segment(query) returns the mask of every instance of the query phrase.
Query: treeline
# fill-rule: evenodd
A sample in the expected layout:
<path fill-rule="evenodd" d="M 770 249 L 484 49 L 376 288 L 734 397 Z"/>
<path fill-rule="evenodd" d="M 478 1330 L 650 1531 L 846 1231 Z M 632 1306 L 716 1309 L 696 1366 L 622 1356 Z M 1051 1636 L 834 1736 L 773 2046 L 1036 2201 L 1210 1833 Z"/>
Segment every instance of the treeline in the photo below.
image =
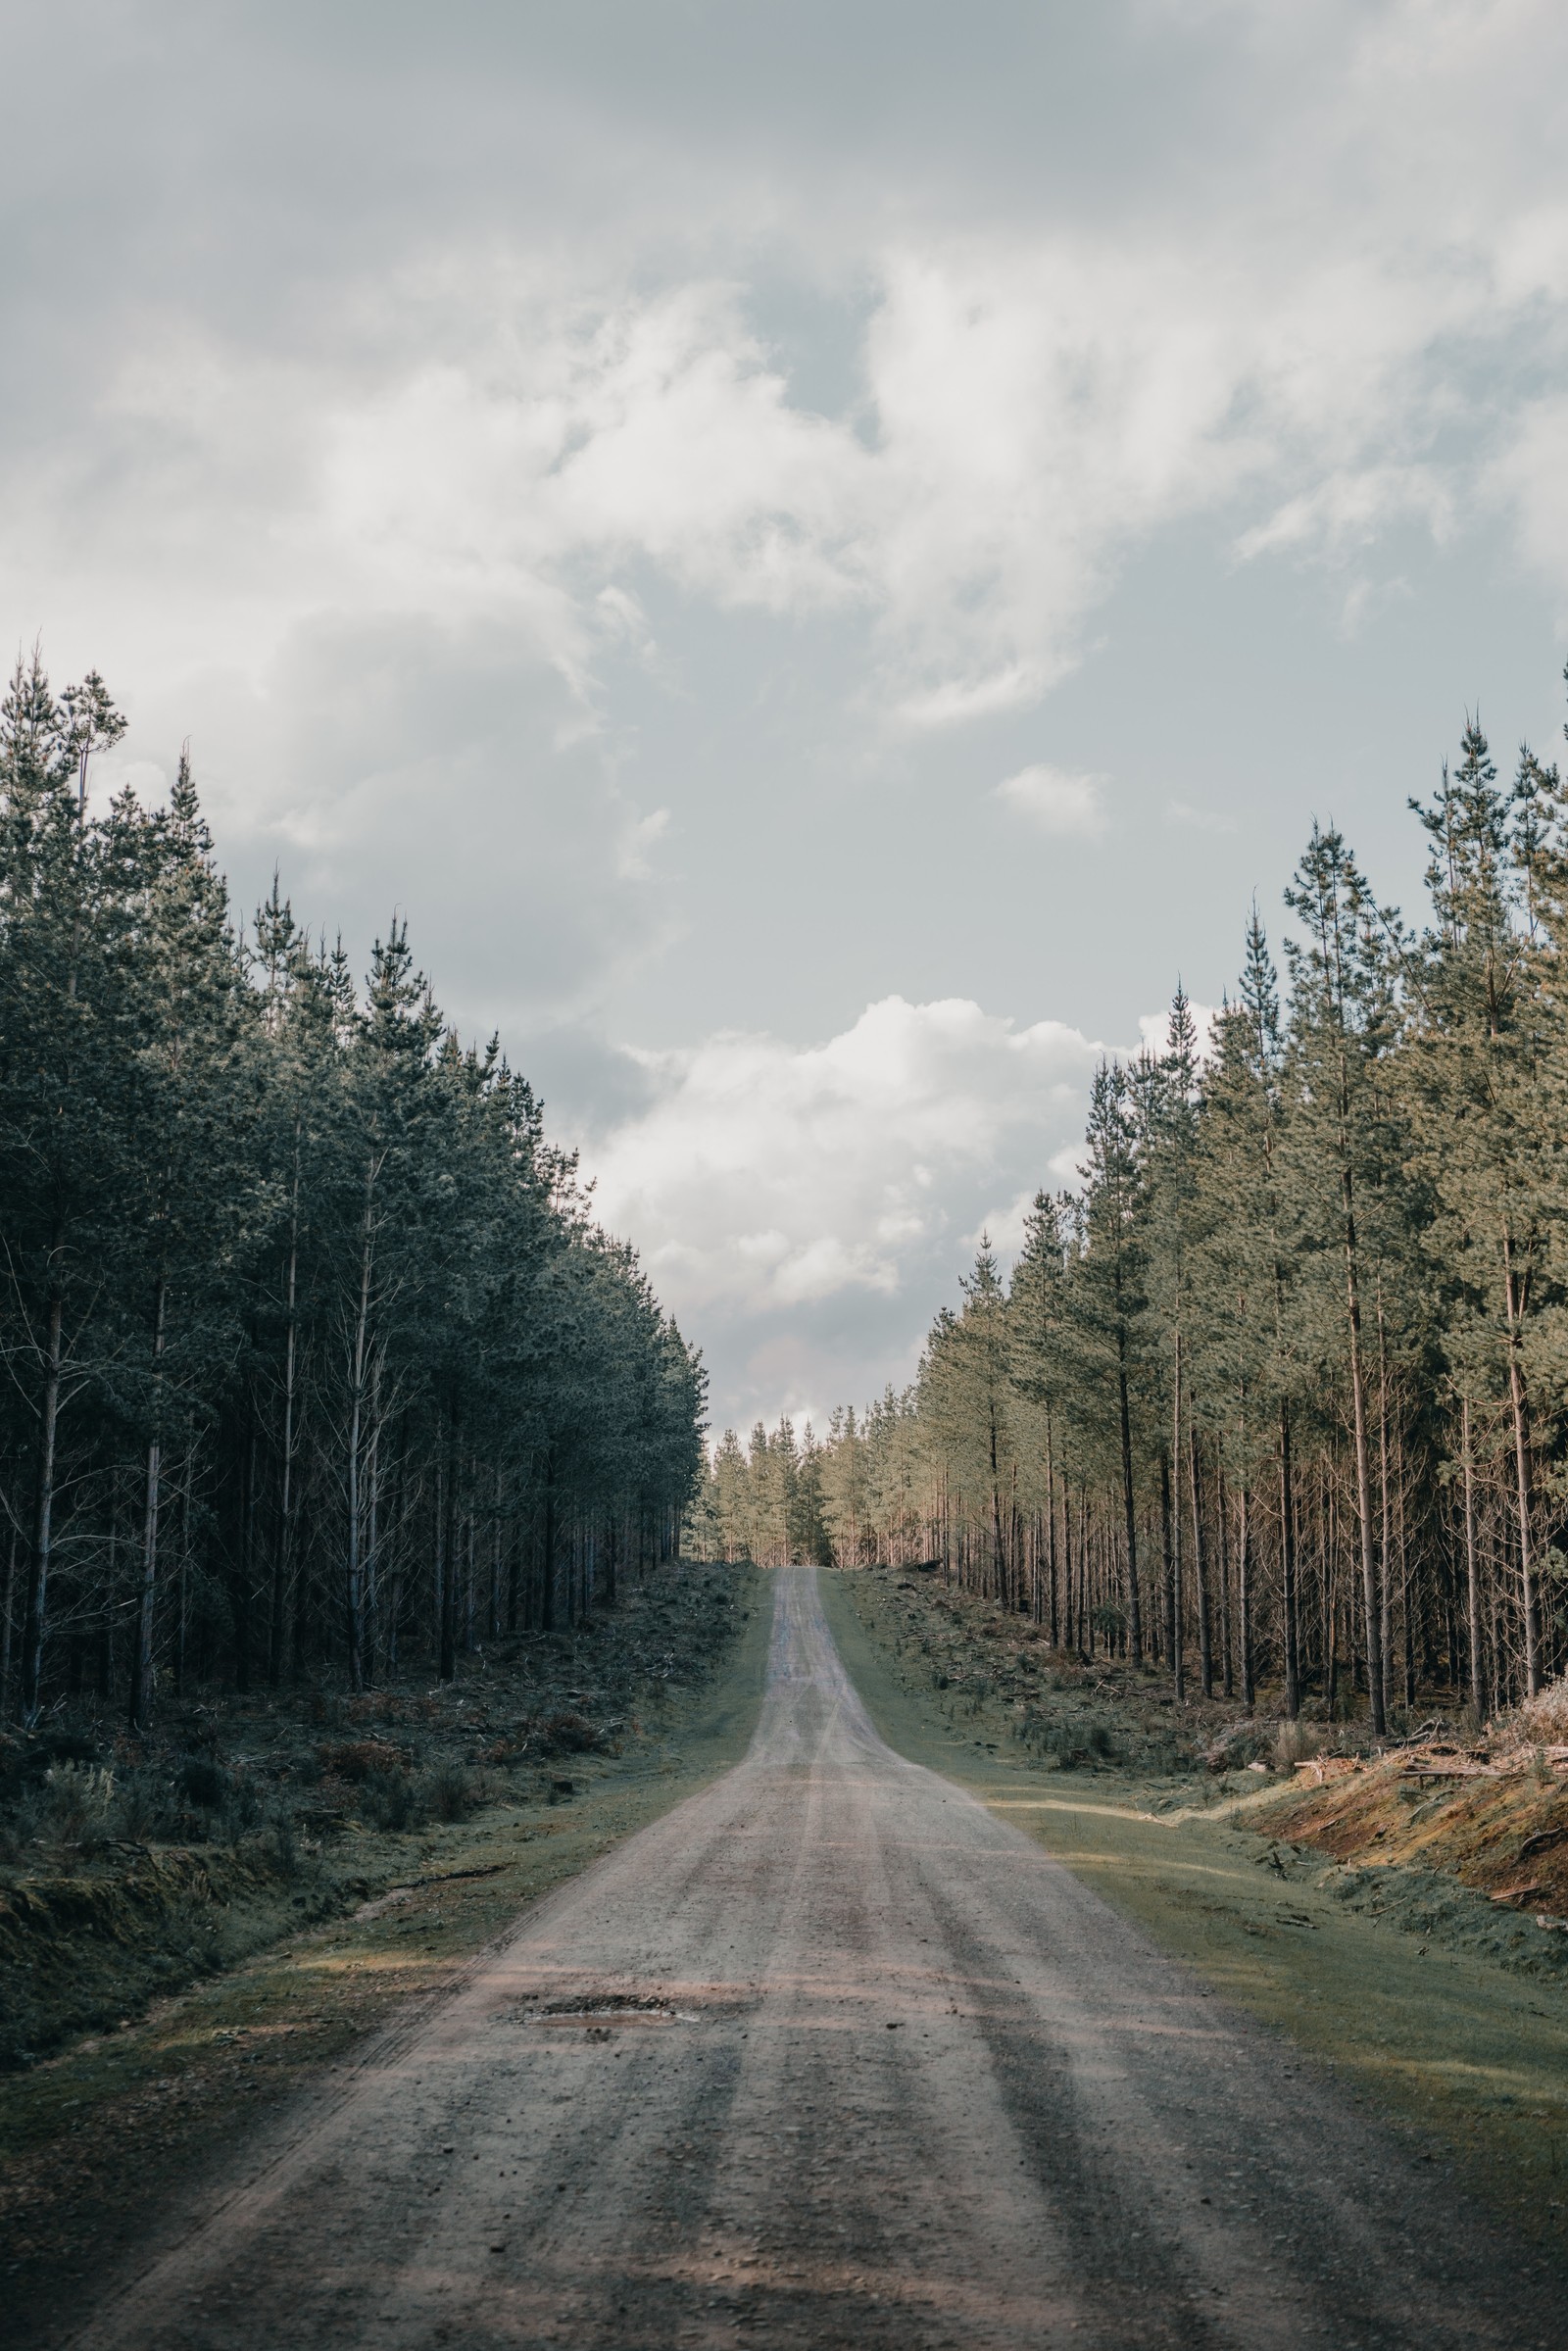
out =
<path fill-rule="evenodd" d="M 183 757 L 168 809 L 148 810 L 125 791 L 99 816 L 88 806 L 89 763 L 124 731 L 100 678 L 54 697 L 37 658 L 18 663 L 0 713 L 0 1500 L 5 1547 L 0 1705 L 28 1721 L 62 1696 L 122 1705 L 132 1729 L 146 1726 L 158 1690 L 220 1677 L 242 1689 L 324 1669 L 356 1689 L 417 1659 L 452 1677 L 459 1653 L 500 1633 L 577 1620 L 625 1574 L 671 1553 L 702 1459 L 703 1372 L 626 1249 L 591 1224 L 570 1158 L 546 1143 L 535 1097 L 495 1049 L 465 1050 L 443 1020 L 395 921 L 360 992 L 342 952 L 308 938 L 277 890 L 240 935 Z"/>
<path fill-rule="evenodd" d="M 1557 771 L 1525 749 L 1505 785 L 1474 722 L 1429 804 L 1410 804 L 1429 840 L 1427 918 L 1415 928 L 1379 904 L 1341 832 L 1316 824 L 1290 890 L 1283 991 L 1254 906 L 1239 980 L 1201 1052 L 1190 1006 L 1178 992 L 1163 1052 L 1103 1064 L 1094 1082 L 1080 1190 L 1037 1197 L 1008 1281 L 984 1246 L 956 1306 L 938 1315 L 914 1385 L 801 1451 L 787 1429 L 745 1453 L 727 1438 L 706 1489 L 708 1539 L 721 1554 L 764 1540 L 848 1563 L 939 1558 L 963 1584 L 1035 1616 L 1062 1645 L 1163 1666 L 1176 1687 L 1337 1718 L 1364 1710 L 1375 1733 L 1427 1692 L 1462 1696 L 1481 1717 L 1537 1689 L 1565 1664 L 1568 1307 L 1568 799 Z"/>

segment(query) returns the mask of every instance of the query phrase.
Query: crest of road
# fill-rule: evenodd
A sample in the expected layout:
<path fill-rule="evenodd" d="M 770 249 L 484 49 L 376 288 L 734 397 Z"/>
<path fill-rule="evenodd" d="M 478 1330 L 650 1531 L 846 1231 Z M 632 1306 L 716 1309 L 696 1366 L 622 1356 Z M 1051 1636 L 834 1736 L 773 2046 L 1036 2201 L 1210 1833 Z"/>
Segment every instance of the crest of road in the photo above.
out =
<path fill-rule="evenodd" d="M 767 1686 L 755 1740 L 738 1766 L 524 1915 L 435 2012 L 370 2044 L 325 2102 L 293 2117 L 184 2240 L 162 2249 L 77 2339 L 95 2351 L 205 2346 L 616 2346 L 628 2351 L 748 2340 L 787 2347 L 1042 2346 L 1510 2346 L 1568 2343 L 1560 2308 L 1534 2265 L 1510 2262 L 1494 2229 L 1268 2031 L 1228 2009 L 1062 1868 L 956 1786 L 895 1753 L 877 1735 L 839 1659 L 808 1567 L 778 1574 Z"/>

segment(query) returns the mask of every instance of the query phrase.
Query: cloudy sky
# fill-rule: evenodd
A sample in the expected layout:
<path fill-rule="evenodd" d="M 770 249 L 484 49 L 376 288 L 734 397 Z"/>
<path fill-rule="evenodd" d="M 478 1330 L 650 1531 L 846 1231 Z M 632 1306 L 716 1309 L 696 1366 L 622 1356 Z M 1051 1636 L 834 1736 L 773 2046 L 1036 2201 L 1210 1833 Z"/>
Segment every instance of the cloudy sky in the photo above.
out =
<path fill-rule="evenodd" d="M 123 763 L 155 795 L 187 734 L 236 895 L 252 905 L 278 864 L 299 912 L 365 951 L 399 906 L 444 1005 L 466 1032 L 498 1026 L 711 1367 L 718 1421 L 826 1408 L 905 1376 L 985 1223 L 1005 1240 L 1030 1190 L 1068 1172 L 1096 1053 L 1139 1039 L 1177 980 L 1212 1004 L 1233 970 L 1250 895 L 1271 914 L 1313 812 L 1341 820 L 1386 895 L 1414 902 L 1421 864 L 1405 797 L 1428 789 L 1474 704 L 1501 749 L 1558 743 L 1568 573 L 1568 12 L 1536 1 L 948 0 L 55 0 L 8 12 L 7 229 L 0 260 L 0 635 L 43 644 L 57 679 L 96 661 L 132 717 Z"/>

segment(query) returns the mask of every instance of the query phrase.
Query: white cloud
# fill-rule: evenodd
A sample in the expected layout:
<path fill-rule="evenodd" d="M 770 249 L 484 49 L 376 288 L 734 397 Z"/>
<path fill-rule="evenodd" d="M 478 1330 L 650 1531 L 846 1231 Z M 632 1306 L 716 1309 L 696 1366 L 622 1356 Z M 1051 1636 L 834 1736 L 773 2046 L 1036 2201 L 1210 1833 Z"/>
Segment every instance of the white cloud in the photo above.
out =
<path fill-rule="evenodd" d="M 1186 587 L 1170 563 L 1218 542 L 1257 568 L 1310 561 L 1335 570 L 1346 629 L 1372 626 L 1430 546 L 1502 514 L 1524 557 L 1568 597 L 1568 16 L 1545 0 L 1328 0 L 1311 12 L 1242 0 L 1111 0 L 1101 10 L 1000 9 L 984 42 L 891 8 L 733 12 L 719 40 L 701 10 L 492 11 L 458 44 L 431 12 L 391 12 L 368 53 L 348 11 L 225 11 L 210 41 L 170 45 L 105 0 L 25 14 L 18 85 L 73 89 L 70 196 L 52 197 L 49 110 L 19 113 L 0 169 L 46 227 L 8 274 L 0 479 L 0 613 L 14 643 L 41 624 L 57 670 L 100 664 L 133 710 L 125 757 L 150 780 L 188 729 L 224 844 L 255 881 L 279 854 L 304 912 L 365 937 L 400 902 L 441 992 L 472 1025 L 593 1022 L 673 936 L 765 895 L 765 821 L 799 777 L 803 832 L 842 767 L 889 800 L 912 776 L 929 807 L 1026 754 L 908 742 L 976 727 L 990 746 L 1076 667 L 1109 589 L 1149 554 L 1143 613 L 1118 612 L 1088 689 L 1158 712 L 1200 626 L 1133 627 Z M 651 1101 L 604 1142 L 605 1201 L 764 1398 L 824 1385 L 828 1346 L 903 1364 L 981 1217 L 1012 1218 L 1039 1171 L 1071 1180 L 1091 1048 L 1077 1033 L 887 998 L 826 1046 L 734 1033 L 634 1063 Z M 800 888 L 790 920 L 868 995 L 906 973 L 910 909 L 938 885 L 958 952 L 983 955 L 995 901 L 948 867 L 952 829 L 919 827 L 890 888 L 883 828 L 852 920 Z M 1105 828 L 1105 779 L 1036 763 L 995 787 L 1006 808 L 1062 841 Z M 1173 901 L 1118 870 L 1121 928 L 1161 958 Z M 725 1018 L 728 973 L 705 965 L 657 1033 L 691 1036 Z M 1200 825 L 1213 778 L 1173 730 L 1170 821 Z M 789 1029 L 791 973 L 745 998 Z M 1118 795 L 1139 769 L 1118 740 Z"/>
<path fill-rule="evenodd" d="M 1488 469 L 1485 487 L 1512 514 L 1523 553 L 1533 568 L 1557 591 L 1560 612 L 1568 608 L 1568 398 L 1553 396 L 1530 403 L 1518 416 L 1510 442 Z"/>
<path fill-rule="evenodd" d="M 1102 1049 L 1074 1029 L 1049 1019 L 1021 1029 L 963 999 L 914 1004 L 895 996 L 868 1006 L 852 1028 L 818 1046 L 796 1047 L 768 1035 L 723 1032 L 684 1052 L 637 1054 L 654 1100 L 585 1151 L 599 1212 L 611 1227 L 634 1235 L 659 1293 L 720 1355 L 720 1410 L 741 1410 L 753 1358 L 832 1306 L 858 1298 L 878 1301 L 917 1335 L 970 1253 L 969 1237 L 991 1201 L 1011 1200 L 1045 1180 L 1053 1158 L 1081 1133 L 1090 1078 Z M 809 1395 L 832 1394 L 831 1365 L 806 1351 L 800 1369 Z"/>
<path fill-rule="evenodd" d="M 1027 817 L 1041 830 L 1056 836 L 1095 837 L 1104 830 L 1106 820 L 1102 797 L 1103 778 L 1090 773 L 1070 773 L 1041 762 L 1027 767 L 996 786 L 996 795 Z"/>
<path fill-rule="evenodd" d="M 1166 803 L 1166 815 L 1169 822 L 1182 827 L 1218 834 L 1232 833 L 1237 829 L 1234 820 L 1212 809 L 1205 809 L 1178 798 L 1173 798 Z"/>

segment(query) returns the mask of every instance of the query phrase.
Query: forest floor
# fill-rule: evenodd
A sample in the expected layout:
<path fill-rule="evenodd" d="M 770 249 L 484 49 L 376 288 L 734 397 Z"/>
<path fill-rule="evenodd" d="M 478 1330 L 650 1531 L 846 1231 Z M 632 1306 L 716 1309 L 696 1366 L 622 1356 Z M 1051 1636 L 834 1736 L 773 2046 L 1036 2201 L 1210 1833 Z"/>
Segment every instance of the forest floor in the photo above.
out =
<path fill-rule="evenodd" d="M 124 2259 L 152 2216 L 193 2191 L 219 2153 L 284 2102 L 347 2070 L 368 2033 L 435 2004 L 516 1913 L 729 1768 L 745 1752 L 761 1701 L 770 1608 L 769 1580 L 750 1570 L 688 1568 L 655 1577 L 576 1633 L 506 1641 L 498 1655 L 466 1659 L 454 1686 L 376 1691 L 353 1702 L 310 1690 L 172 1709 L 156 1741 L 128 1756 L 85 1722 L 6 1742 L 0 1803 L 10 1859 L 0 1866 L 0 2013 L 10 2033 L 0 2096 L 0 2285 L 11 2340 L 59 2341 L 108 2267 Z M 142 1816 L 127 1823 L 111 1811 L 127 1780 Z"/>
<path fill-rule="evenodd" d="M 1235 1705 L 1172 1707 L 1165 1677 L 1053 1653 L 1029 1625 L 920 1575 L 891 1570 L 820 1577 L 824 1605 L 843 1658 L 881 1735 L 901 1752 L 959 1782 L 1241 2006 L 1278 2028 L 1417 2137 L 1424 2151 L 1539 2236 L 1568 2245 L 1568 1790 L 1548 1764 L 1434 1739 L 1362 1765 L 1347 1757 L 1293 1764 L 1272 1725 L 1249 1726 Z"/>

